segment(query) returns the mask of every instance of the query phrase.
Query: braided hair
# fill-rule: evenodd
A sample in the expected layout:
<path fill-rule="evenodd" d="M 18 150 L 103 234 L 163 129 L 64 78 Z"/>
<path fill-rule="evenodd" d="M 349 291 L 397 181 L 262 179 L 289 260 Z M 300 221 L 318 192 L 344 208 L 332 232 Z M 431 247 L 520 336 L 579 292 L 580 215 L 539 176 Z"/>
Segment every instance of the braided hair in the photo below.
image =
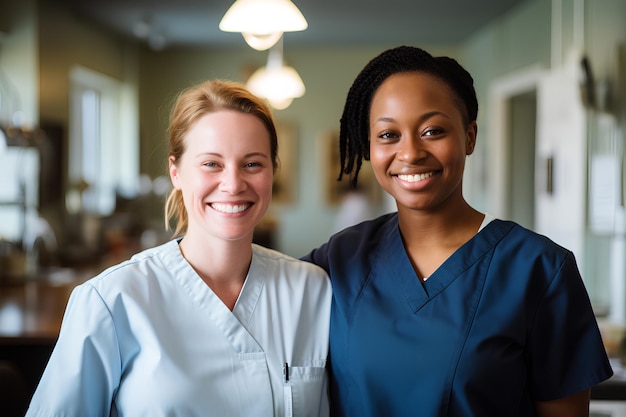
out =
<path fill-rule="evenodd" d="M 348 93 L 342 116 L 340 120 L 340 150 L 341 170 L 337 180 L 341 180 L 344 174 L 354 174 L 351 181 L 353 187 L 356 187 L 358 175 L 363 160 L 369 160 L 369 118 L 372 99 L 379 86 L 390 76 L 398 73 L 409 72 L 421 72 L 431 75 L 440 79 L 448 85 L 454 94 L 454 100 L 462 114 L 466 125 L 477 119 L 478 104 L 472 76 L 454 59 L 447 57 L 434 57 L 420 48 L 407 46 L 399 46 L 385 51 L 370 61 L 357 76 Z"/>

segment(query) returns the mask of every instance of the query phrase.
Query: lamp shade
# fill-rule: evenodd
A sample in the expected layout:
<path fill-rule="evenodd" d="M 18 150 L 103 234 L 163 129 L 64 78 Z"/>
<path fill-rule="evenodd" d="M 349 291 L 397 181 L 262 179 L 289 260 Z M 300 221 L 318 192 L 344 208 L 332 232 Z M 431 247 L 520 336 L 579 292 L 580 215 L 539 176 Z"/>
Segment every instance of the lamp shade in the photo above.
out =
<path fill-rule="evenodd" d="M 244 32 L 243 31 L 242 35 L 247 44 L 254 49 L 261 51 L 266 50 L 270 48 L 280 39 L 284 32 L 276 32 L 262 35 Z"/>
<path fill-rule="evenodd" d="M 299 31 L 304 30 L 308 27 L 308 23 L 298 8 L 289 0 L 236 0 L 226 12 L 219 25 L 220 30 L 228 32 L 241 32 L 249 45 L 258 50 L 268 49 L 277 42 L 284 32 Z"/>
<path fill-rule="evenodd" d="M 268 100 L 271 106 L 280 110 L 287 108 L 295 98 L 303 96 L 305 92 L 305 87 L 299 75 L 294 68 L 287 66 L 273 67 L 275 66 L 268 66 L 257 69 L 252 75 L 247 82 L 248 89 L 253 93 Z"/>

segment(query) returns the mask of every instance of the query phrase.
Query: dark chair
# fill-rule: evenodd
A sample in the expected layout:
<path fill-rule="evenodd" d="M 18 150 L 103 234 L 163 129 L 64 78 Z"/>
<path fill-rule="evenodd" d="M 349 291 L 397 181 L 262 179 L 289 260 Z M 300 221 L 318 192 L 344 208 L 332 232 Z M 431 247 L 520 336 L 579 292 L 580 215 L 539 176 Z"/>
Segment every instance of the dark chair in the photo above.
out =
<path fill-rule="evenodd" d="M 44 337 L 0 337 L 0 417 L 11 417 L 16 416 L 23 417 L 37 386 L 56 342 L 56 338 Z"/>
<path fill-rule="evenodd" d="M 8 361 L 0 361 L 0 414 L 5 417 L 22 417 L 25 415 L 29 401 L 29 396 L 26 382 L 24 377 L 16 365 Z"/>

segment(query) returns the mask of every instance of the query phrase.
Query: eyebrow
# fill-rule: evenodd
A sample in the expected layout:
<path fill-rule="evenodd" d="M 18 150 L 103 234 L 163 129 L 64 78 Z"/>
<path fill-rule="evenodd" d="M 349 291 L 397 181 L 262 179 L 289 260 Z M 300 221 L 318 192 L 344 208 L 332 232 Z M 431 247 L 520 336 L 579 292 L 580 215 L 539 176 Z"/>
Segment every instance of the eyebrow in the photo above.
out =
<path fill-rule="evenodd" d="M 269 155 L 262 152 L 252 152 L 245 155 L 246 158 L 257 156 L 257 157 L 261 157 L 269 159 Z"/>
<path fill-rule="evenodd" d="M 267 154 L 262 152 L 251 152 L 244 155 L 244 158 L 256 157 L 260 157 L 268 159 L 271 157 Z M 219 153 L 211 152 L 202 152 L 198 154 L 197 153 L 196 157 L 205 156 L 211 156 L 223 158 L 223 155 Z"/>
<path fill-rule="evenodd" d="M 447 114 L 439 111 L 433 111 L 424 114 L 420 116 L 419 120 L 424 121 L 432 117 L 439 115 L 448 118 L 450 118 Z M 383 116 L 375 120 L 374 123 L 383 122 L 395 122 L 396 120 L 395 118 Z"/>
<path fill-rule="evenodd" d="M 396 120 L 390 117 L 382 117 L 375 120 L 374 119 L 374 123 L 383 122 L 393 122 Z"/>

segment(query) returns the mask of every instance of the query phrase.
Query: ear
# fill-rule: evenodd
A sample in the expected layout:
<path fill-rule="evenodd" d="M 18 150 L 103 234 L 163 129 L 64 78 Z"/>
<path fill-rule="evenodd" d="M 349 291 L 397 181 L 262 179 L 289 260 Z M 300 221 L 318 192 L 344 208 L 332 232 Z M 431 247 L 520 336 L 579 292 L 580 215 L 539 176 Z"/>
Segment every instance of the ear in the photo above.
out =
<path fill-rule="evenodd" d="M 178 169 L 176 163 L 175 164 L 176 161 L 174 156 L 169 156 L 168 160 L 169 162 L 169 173 L 171 181 L 174 187 L 174 188 L 179 190 L 181 189 L 179 177 L 178 179 Z"/>
<path fill-rule="evenodd" d="M 466 131 L 466 155 L 471 155 L 474 151 L 476 143 L 477 133 L 478 127 L 476 121 L 472 121 L 469 125 Z"/>

